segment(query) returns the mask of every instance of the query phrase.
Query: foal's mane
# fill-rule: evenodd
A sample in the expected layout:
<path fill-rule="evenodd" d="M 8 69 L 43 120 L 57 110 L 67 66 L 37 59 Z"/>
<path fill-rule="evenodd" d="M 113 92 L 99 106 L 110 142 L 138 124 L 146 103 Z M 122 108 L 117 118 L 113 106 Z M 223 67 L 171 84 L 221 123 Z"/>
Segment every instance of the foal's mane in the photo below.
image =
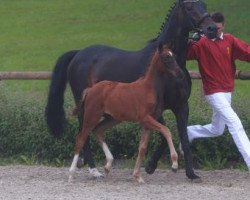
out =
<path fill-rule="evenodd" d="M 160 53 L 158 49 L 153 53 L 148 69 L 149 68 L 155 65 L 156 65 L 157 62 L 159 58 L 159 55 Z"/>

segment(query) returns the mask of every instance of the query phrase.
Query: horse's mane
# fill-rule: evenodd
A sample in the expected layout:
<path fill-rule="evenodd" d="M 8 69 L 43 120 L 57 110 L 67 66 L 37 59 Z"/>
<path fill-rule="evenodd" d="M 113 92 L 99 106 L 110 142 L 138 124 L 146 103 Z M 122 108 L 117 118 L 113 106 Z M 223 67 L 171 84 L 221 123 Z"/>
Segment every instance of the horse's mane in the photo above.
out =
<path fill-rule="evenodd" d="M 173 11 L 177 4 L 177 2 L 175 2 L 170 8 L 167 13 L 165 17 L 164 23 L 163 21 L 160 28 L 160 30 L 155 38 L 152 39 L 148 41 L 148 43 L 152 43 L 156 41 L 159 37 L 162 32 L 169 21 L 169 19 Z"/>

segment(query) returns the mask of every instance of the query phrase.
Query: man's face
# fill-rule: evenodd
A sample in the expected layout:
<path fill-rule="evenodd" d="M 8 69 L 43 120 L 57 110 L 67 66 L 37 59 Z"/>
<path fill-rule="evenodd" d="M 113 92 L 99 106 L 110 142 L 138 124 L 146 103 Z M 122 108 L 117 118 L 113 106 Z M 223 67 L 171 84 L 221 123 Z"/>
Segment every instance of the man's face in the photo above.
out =
<path fill-rule="evenodd" d="M 217 37 L 220 37 L 222 32 L 224 31 L 224 23 L 215 23 L 218 29 L 217 32 Z"/>

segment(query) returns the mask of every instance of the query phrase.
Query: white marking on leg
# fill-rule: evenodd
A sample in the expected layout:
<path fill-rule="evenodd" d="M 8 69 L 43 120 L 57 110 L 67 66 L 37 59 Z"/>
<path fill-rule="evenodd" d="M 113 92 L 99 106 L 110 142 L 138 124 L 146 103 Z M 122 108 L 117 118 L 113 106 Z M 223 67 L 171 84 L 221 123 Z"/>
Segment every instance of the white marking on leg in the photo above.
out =
<path fill-rule="evenodd" d="M 94 177 L 96 178 L 100 178 L 103 177 L 103 174 L 99 172 L 97 168 L 90 168 L 88 169 L 90 174 Z"/>
<path fill-rule="evenodd" d="M 104 142 L 102 142 L 102 146 L 101 144 L 103 150 L 106 157 L 106 160 L 107 162 L 105 166 L 105 172 L 108 173 L 110 172 L 112 165 L 113 160 L 113 156 L 108 147 L 106 143 Z"/>
<path fill-rule="evenodd" d="M 69 171 L 69 180 L 67 181 L 71 182 L 73 180 L 73 176 L 76 169 L 79 156 L 79 154 L 75 154 L 70 168 Z"/>

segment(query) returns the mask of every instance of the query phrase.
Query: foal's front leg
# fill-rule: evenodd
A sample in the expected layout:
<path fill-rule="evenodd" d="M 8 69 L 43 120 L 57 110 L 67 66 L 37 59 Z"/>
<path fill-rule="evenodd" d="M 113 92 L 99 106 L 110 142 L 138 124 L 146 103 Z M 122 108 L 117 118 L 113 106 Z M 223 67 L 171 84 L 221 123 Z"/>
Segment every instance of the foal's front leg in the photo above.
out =
<path fill-rule="evenodd" d="M 145 155 L 147 148 L 148 143 L 151 131 L 147 129 L 148 130 L 144 129 L 143 130 L 141 134 L 141 137 L 139 146 L 138 150 L 139 150 L 137 159 L 134 169 L 133 175 L 136 180 L 140 183 L 144 183 L 144 181 L 142 177 L 141 176 L 140 170 L 141 166 L 141 164 Z"/>
<path fill-rule="evenodd" d="M 165 126 L 156 121 L 153 117 L 149 116 L 147 116 L 144 121 L 145 125 L 152 128 L 153 129 L 158 131 L 164 136 L 167 141 L 169 147 L 171 159 L 172 161 L 172 169 L 175 173 L 177 171 L 178 167 L 178 155 L 176 151 L 172 140 L 172 136 L 170 130 Z"/>

